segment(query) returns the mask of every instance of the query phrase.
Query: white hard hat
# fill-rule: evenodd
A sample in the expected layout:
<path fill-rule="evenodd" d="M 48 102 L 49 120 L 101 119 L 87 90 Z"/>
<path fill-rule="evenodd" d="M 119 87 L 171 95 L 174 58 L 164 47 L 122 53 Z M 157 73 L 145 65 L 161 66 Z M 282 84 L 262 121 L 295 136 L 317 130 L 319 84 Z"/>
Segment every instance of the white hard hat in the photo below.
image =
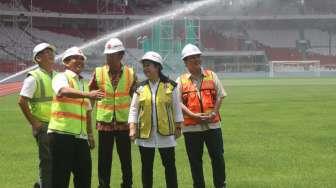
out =
<path fill-rule="evenodd" d="M 153 51 L 148 51 L 148 53 L 147 51 L 141 59 L 141 63 L 144 60 L 148 60 L 158 63 L 162 66 L 163 66 L 163 60 L 161 56 L 159 56 L 161 55 Z"/>
<path fill-rule="evenodd" d="M 104 55 L 105 54 L 110 54 L 122 51 L 125 51 L 125 49 L 122 42 L 117 38 L 111 38 L 105 45 Z"/>
<path fill-rule="evenodd" d="M 191 44 L 187 44 L 182 50 L 181 57 L 182 55 L 181 59 L 183 60 L 187 57 L 193 55 L 201 55 L 202 53 L 199 48 L 195 45 Z"/>
<path fill-rule="evenodd" d="M 85 55 L 84 54 L 81 49 L 75 46 L 73 47 L 72 47 L 66 50 L 63 54 L 62 59 L 63 64 L 64 62 L 64 60 L 68 57 L 78 55 L 78 56 L 82 56 L 84 58 L 84 62 L 87 59 Z"/>
<path fill-rule="evenodd" d="M 46 49 L 46 48 L 50 48 L 51 49 L 55 52 L 56 51 L 56 47 L 47 43 L 41 43 L 37 45 L 36 45 L 33 50 L 33 60 L 36 64 L 37 63 L 35 59 L 37 54 L 42 51 Z"/>

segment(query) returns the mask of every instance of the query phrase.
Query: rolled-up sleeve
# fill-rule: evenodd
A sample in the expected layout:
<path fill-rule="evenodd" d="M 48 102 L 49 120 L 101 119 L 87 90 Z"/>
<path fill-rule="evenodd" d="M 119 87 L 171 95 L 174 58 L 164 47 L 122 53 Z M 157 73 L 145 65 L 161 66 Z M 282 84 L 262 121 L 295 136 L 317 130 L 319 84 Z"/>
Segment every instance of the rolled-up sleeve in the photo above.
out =
<path fill-rule="evenodd" d="M 62 72 L 61 74 L 59 74 L 53 78 L 52 82 L 52 86 L 53 90 L 56 94 L 56 96 L 59 92 L 61 88 L 65 87 L 69 87 L 68 81 L 66 77 Z"/>
<path fill-rule="evenodd" d="M 215 83 L 217 94 L 217 96 L 222 98 L 227 96 L 227 94 L 221 82 L 215 73 L 213 73 L 213 76 Z"/>
<path fill-rule="evenodd" d="M 179 91 L 178 93 L 178 88 L 176 87 L 173 91 L 173 109 L 175 113 L 175 122 L 182 122 L 184 121 L 181 107 L 179 93 L 178 95 Z"/>
<path fill-rule="evenodd" d="M 131 103 L 130 108 L 128 120 L 128 123 L 137 123 L 138 119 L 138 111 L 139 105 L 138 94 L 135 92 L 134 92 Z"/>
<path fill-rule="evenodd" d="M 20 95 L 31 99 L 32 98 L 33 98 L 37 85 L 36 87 L 36 81 L 34 77 L 33 76 L 29 76 L 24 80 L 23 84 L 20 94 Z"/>
<path fill-rule="evenodd" d="M 177 85 L 175 89 L 177 94 L 177 96 L 181 102 L 181 88 L 180 77 L 178 77 L 175 82 L 177 83 Z"/>

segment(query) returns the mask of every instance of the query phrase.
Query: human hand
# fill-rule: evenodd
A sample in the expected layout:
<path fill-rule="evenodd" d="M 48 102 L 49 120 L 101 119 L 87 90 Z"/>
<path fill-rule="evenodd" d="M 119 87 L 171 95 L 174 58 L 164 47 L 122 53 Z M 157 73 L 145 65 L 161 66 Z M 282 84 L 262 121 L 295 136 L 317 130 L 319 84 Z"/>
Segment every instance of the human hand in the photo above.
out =
<path fill-rule="evenodd" d="M 211 119 L 210 118 L 209 114 L 201 113 L 194 113 L 193 116 L 195 118 L 199 121 L 206 123 L 207 122 Z"/>
<path fill-rule="evenodd" d="M 214 111 L 213 111 L 209 114 L 209 118 L 210 120 L 216 117 L 217 113 Z"/>
<path fill-rule="evenodd" d="M 42 123 L 38 121 L 35 121 L 32 125 L 32 133 L 34 137 L 36 137 L 42 129 L 43 127 Z"/>
<path fill-rule="evenodd" d="M 129 136 L 132 141 L 134 141 L 136 137 L 136 128 L 134 124 L 131 124 L 130 127 Z"/>
<path fill-rule="evenodd" d="M 94 137 L 92 133 L 91 133 L 89 134 L 88 135 L 88 141 L 89 147 L 91 150 L 95 148 L 95 142 Z"/>
<path fill-rule="evenodd" d="M 181 128 L 180 127 L 176 127 L 175 130 L 175 139 L 179 139 L 177 138 L 181 137 Z"/>
<path fill-rule="evenodd" d="M 104 97 L 105 95 L 105 93 L 100 90 L 93 90 L 88 93 L 88 98 L 93 99 L 100 99 Z"/>

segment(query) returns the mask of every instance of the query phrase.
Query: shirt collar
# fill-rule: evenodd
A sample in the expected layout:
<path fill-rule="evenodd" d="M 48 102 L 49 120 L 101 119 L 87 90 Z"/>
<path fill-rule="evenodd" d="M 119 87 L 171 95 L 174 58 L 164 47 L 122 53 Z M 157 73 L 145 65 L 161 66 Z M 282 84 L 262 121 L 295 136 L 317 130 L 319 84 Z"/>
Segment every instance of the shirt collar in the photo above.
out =
<path fill-rule="evenodd" d="M 160 79 L 156 80 L 158 81 L 153 82 L 149 80 L 148 81 L 149 84 L 153 86 L 157 85 L 160 81 Z"/>
<path fill-rule="evenodd" d="M 80 75 L 68 69 L 64 72 L 73 78 L 76 78 L 80 79 L 84 78 Z"/>
<path fill-rule="evenodd" d="M 122 73 L 124 68 L 124 65 L 122 63 L 120 66 L 120 73 Z M 111 73 L 109 67 L 109 65 L 106 65 L 108 72 Z"/>
<path fill-rule="evenodd" d="M 158 81 L 154 82 L 152 82 L 148 79 L 145 81 L 147 85 L 148 84 L 152 89 L 152 87 L 156 87 L 160 82 L 162 80 L 159 79 Z"/>
<path fill-rule="evenodd" d="M 201 67 L 201 74 L 203 78 L 205 76 L 205 72 L 203 67 Z M 190 80 L 192 77 L 191 78 L 192 74 L 188 71 L 187 74 L 187 76 Z"/>
<path fill-rule="evenodd" d="M 53 71 L 50 73 L 41 67 L 39 67 L 39 70 L 49 75 L 53 75 L 54 73 L 54 71 Z"/>

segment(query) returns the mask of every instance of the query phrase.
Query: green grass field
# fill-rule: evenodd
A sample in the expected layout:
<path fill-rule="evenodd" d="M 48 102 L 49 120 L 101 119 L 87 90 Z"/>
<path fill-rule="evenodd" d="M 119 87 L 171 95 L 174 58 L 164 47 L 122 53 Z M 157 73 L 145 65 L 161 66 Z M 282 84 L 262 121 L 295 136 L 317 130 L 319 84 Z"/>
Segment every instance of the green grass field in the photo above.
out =
<path fill-rule="evenodd" d="M 309 78 L 301 79 L 297 78 L 287 79 L 228 79 L 223 81 L 229 96 L 224 100 L 221 111 L 223 122 L 223 131 L 225 146 L 225 155 L 228 186 L 232 188 L 336 188 L 336 78 Z M 0 152 L 0 188 L 31 187 L 37 176 L 37 149 L 29 128 L 16 103 L 17 94 L 0 98 L 0 122 L 1 126 L 0 139 L 1 148 Z M 177 166 L 179 186 L 183 188 L 192 187 L 192 181 L 184 145 L 183 138 L 180 138 L 176 150 Z M 133 163 L 134 187 L 141 187 L 140 158 L 138 148 L 133 144 Z M 154 188 L 165 187 L 164 172 L 157 152 L 154 170 Z M 121 176 L 118 156 L 114 154 L 114 158 L 111 182 L 113 187 L 119 187 Z M 212 175 L 210 162 L 206 151 L 204 157 L 204 171 L 207 187 L 212 187 Z M 93 164 L 93 178 L 92 187 L 97 187 L 97 148 L 92 152 Z"/>

